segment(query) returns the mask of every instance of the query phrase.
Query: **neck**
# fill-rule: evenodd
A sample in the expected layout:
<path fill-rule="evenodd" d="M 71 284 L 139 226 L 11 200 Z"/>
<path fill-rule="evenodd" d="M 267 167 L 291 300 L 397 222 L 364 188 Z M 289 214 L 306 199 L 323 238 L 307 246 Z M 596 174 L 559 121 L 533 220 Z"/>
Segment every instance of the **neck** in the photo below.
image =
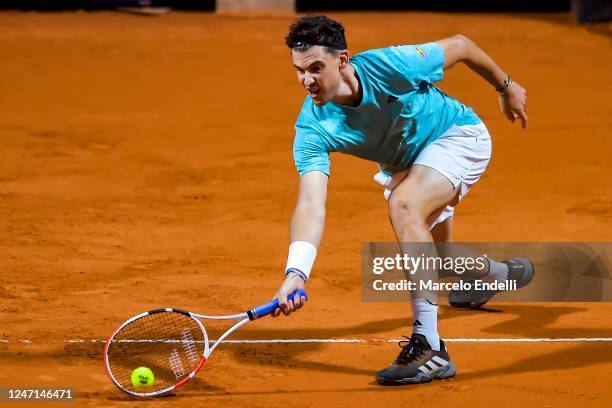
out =
<path fill-rule="evenodd" d="M 354 67 L 349 63 L 346 68 L 341 71 L 341 77 L 342 77 L 338 92 L 332 100 L 336 104 L 352 106 L 357 106 L 361 103 L 363 95 L 362 87 Z"/>

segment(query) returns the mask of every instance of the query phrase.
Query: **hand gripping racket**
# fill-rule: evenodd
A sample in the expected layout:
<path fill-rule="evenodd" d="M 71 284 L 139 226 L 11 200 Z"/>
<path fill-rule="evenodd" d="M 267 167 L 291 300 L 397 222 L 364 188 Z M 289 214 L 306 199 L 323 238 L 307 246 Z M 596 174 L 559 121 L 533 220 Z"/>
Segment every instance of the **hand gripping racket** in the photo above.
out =
<path fill-rule="evenodd" d="M 251 321 L 269 314 L 279 307 L 278 298 L 267 303 L 240 314 L 220 316 L 201 315 L 177 309 L 169 308 L 157 309 L 134 316 L 117 328 L 107 342 L 105 348 L 105 363 L 109 376 L 117 387 L 133 396 L 150 397 L 167 393 L 185 384 L 199 371 L 216 347 L 228 336 L 240 327 Z M 202 321 L 203 319 L 220 320 L 240 319 L 213 344 L 209 344 L 208 336 Z M 153 372 L 153 384 L 143 385 L 132 381 L 132 375 L 135 369 L 140 367 L 146 367 Z M 300 289 L 289 296 L 287 300 L 291 300 L 296 296 L 308 297 L 304 290 Z"/>

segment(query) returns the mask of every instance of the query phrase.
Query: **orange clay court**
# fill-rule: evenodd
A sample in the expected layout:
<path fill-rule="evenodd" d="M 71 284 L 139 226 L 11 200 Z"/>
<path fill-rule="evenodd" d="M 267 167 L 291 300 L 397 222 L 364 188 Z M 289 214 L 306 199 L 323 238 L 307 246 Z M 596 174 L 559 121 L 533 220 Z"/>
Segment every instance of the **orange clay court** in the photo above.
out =
<path fill-rule="evenodd" d="M 112 385 L 103 366 L 103 342 L 126 317 L 165 305 L 208 314 L 237 313 L 271 299 L 281 281 L 288 243 L 288 224 L 297 194 L 298 178 L 292 159 L 293 125 L 305 95 L 297 82 L 283 38 L 294 15 L 272 17 L 175 13 L 153 18 L 111 13 L 30 13 L 0 12 L 0 349 L 0 386 L 70 387 L 76 390 L 76 406 L 262 407 L 275 406 L 370 406 L 603 407 L 611 404 L 612 342 L 448 342 L 449 350 L 459 370 L 455 379 L 414 386 L 385 388 L 374 384 L 374 372 L 388 364 L 400 349 L 388 341 L 410 333 L 410 303 L 364 303 L 360 294 L 360 243 L 394 240 L 381 190 L 372 180 L 376 164 L 333 154 L 326 233 L 311 281 L 307 306 L 289 318 L 259 320 L 236 332 L 232 339 L 362 339 L 362 343 L 222 344 L 200 374 L 173 396 L 149 401 L 131 399 Z M 589 29 L 572 24 L 569 15 L 402 13 L 330 14 L 345 24 L 351 53 L 393 44 L 426 42 L 461 32 L 474 40 L 529 91 L 529 125 L 526 131 L 510 124 L 499 111 L 496 94 L 484 81 L 461 65 L 448 71 L 440 88 L 475 109 L 492 132 L 494 156 L 486 174 L 457 209 L 455 241 L 541 242 L 612 241 L 611 63 L 610 26 Z M 441 306 L 440 334 L 447 339 L 570 338 L 612 338 L 612 305 L 605 303 L 492 303 L 486 311 L 463 311 Z"/>

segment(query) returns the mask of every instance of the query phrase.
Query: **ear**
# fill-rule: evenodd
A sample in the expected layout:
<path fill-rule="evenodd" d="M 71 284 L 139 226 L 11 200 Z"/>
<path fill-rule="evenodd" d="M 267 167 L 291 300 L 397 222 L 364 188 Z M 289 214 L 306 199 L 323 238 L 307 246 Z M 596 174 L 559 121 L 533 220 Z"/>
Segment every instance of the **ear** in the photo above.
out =
<path fill-rule="evenodd" d="M 339 67 L 341 69 L 345 69 L 349 62 L 349 54 L 348 50 L 341 50 L 343 51 L 339 51 L 338 56 L 340 60 Z"/>

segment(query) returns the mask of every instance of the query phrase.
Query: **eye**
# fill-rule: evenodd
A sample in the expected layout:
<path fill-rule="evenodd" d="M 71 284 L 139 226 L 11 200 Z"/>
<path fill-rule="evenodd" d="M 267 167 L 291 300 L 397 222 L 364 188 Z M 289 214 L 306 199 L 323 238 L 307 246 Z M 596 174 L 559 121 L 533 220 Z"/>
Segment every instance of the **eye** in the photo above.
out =
<path fill-rule="evenodd" d="M 319 65 L 316 66 L 311 69 L 311 72 L 315 73 L 319 73 L 323 70 L 323 66 Z"/>

